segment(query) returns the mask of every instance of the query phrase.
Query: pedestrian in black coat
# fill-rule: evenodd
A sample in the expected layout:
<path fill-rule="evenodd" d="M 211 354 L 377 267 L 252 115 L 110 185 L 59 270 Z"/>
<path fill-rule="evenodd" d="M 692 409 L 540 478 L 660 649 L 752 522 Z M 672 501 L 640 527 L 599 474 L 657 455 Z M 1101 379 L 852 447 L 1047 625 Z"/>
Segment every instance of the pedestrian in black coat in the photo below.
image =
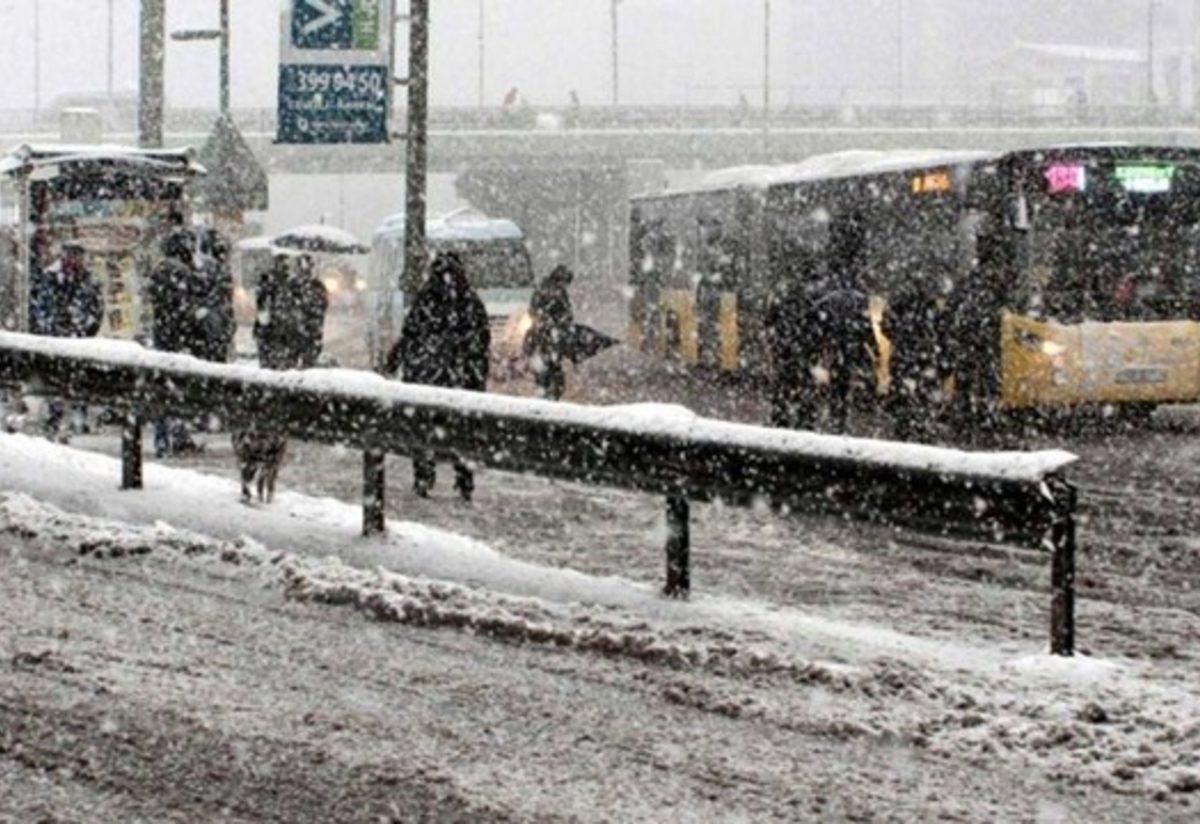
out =
<path fill-rule="evenodd" d="M 303 369 L 315 366 L 322 352 L 324 323 L 328 307 L 328 292 L 316 275 L 310 259 L 306 256 L 297 259 L 294 272 L 286 255 L 277 255 L 270 270 L 262 278 L 256 296 L 256 317 L 253 333 L 257 346 L 260 365 L 269 369 Z"/>
<path fill-rule="evenodd" d="M 940 407 L 941 380 L 946 371 L 943 351 L 946 323 L 944 307 L 939 304 L 942 289 L 931 277 L 917 276 L 902 283 L 889 299 L 883 319 L 883 334 L 891 342 L 890 383 L 887 405 L 893 421 L 896 437 L 901 440 L 911 440 L 927 433 L 929 424 Z"/>
<path fill-rule="evenodd" d="M 150 274 L 148 291 L 153 311 L 151 341 L 154 348 L 159 351 L 200 356 L 205 352 L 205 331 L 202 319 L 204 312 L 202 282 L 195 265 L 193 235 L 182 228 L 176 228 L 164 238 L 161 247 L 163 258 Z M 174 417 L 158 419 L 154 424 L 155 457 L 162 458 L 198 449 L 184 420 Z"/>
<path fill-rule="evenodd" d="M 200 289 L 198 275 L 195 268 L 193 238 L 186 230 L 178 229 L 164 237 L 161 248 L 163 258 L 150 274 L 149 295 L 153 311 L 151 338 L 153 347 L 159 351 L 197 355 L 202 348 L 202 332 L 197 314 L 203 309 L 198 300 Z"/>
<path fill-rule="evenodd" d="M 236 331 L 236 322 L 233 306 L 233 276 L 228 260 L 229 247 L 222 236 L 214 230 L 209 230 L 201 238 L 202 259 L 199 267 L 200 281 L 199 294 L 202 314 L 200 321 L 203 327 L 203 351 L 197 354 L 204 359 L 216 362 L 225 362 L 229 360 Z"/>
<path fill-rule="evenodd" d="M 455 253 L 443 253 L 434 259 L 431 273 L 418 292 L 405 319 L 400 338 L 390 352 L 386 366 L 388 374 L 399 374 L 404 382 L 484 392 L 486 388 L 489 370 L 490 332 L 486 308 L 467 278 L 461 259 Z M 436 478 L 435 462 L 430 454 L 414 456 L 414 490 L 418 496 L 426 497 Z M 467 502 L 471 499 L 474 487 L 473 473 L 459 461 L 455 466 L 457 491 Z"/>
<path fill-rule="evenodd" d="M 770 425 L 783 428 L 803 429 L 814 426 L 817 400 L 813 372 L 817 356 L 806 337 L 807 314 L 812 296 L 812 262 L 797 253 L 790 256 L 785 283 L 771 296 L 766 319 L 767 346 L 771 362 L 771 400 Z"/>
<path fill-rule="evenodd" d="M 61 258 L 43 271 L 35 283 L 30 300 L 36 305 L 32 313 L 39 323 L 35 331 L 46 336 L 70 338 L 88 338 L 96 336 L 102 327 L 104 311 L 104 301 L 102 291 L 86 264 L 83 246 L 69 242 L 63 245 Z M 47 434 L 52 437 L 66 438 L 59 434 L 65 411 L 62 402 L 52 401 L 49 405 L 46 423 Z M 81 417 L 86 418 L 86 405 L 81 410 Z M 86 430 L 86 419 L 80 425 Z"/>
<path fill-rule="evenodd" d="M 101 288 L 86 265 L 83 246 L 71 243 L 64 245 L 61 259 L 50 266 L 42 276 L 37 300 L 40 304 L 38 312 L 42 319 L 41 330 L 43 334 L 53 337 L 82 338 L 95 337 L 99 332 L 103 322 L 104 302 Z"/>
<path fill-rule="evenodd" d="M 559 264 L 538 286 L 531 297 L 530 310 L 533 323 L 524 343 L 526 355 L 530 358 L 537 386 L 542 397 L 551 400 L 560 400 L 565 390 L 564 360 L 575 359 L 574 350 L 575 325 L 572 305 L 568 290 L 574 274 L 565 266 Z"/>
<path fill-rule="evenodd" d="M 845 432 L 851 409 L 862 403 L 873 394 L 874 382 L 872 358 L 874 335 L 869 312 L 869 299 L 862 285 L 862 270 L 866 236 L 861 215 L 851 214 L 832 224 L 826 277 L 816 287 L 806 309 L 803 325 L 803 345 L 808 348 L 807 359 L 827 373 L 819 383 L 818 392 L 828 411 L 829 427 L 836 432 Z"/>

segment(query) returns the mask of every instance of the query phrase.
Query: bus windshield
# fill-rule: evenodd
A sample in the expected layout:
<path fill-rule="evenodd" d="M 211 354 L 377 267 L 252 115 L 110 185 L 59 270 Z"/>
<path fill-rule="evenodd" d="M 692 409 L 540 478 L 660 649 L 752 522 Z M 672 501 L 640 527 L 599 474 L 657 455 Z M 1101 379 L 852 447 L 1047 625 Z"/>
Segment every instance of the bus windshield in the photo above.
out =
<path fill-rule="evenodd" d="M 469 282 L 477 289 L 528 289 L 534 286 L 534 273 L 528 253 L 522 241 L 435 241 L 430 244 L 432 254 L 450 251 L 457 253 L 464 262 Z"/>
<path fill-rule="evenodd" d="M 1059 322 L 1102 321 L 1150 321 L 1195 318 L 1200 308 L 1200 204 L 1200 171 L 1195 164 L 1151 161 L 1053 162 L 1042 165 L 1029 202 L 1028 272 L 1045 314 Z"/>

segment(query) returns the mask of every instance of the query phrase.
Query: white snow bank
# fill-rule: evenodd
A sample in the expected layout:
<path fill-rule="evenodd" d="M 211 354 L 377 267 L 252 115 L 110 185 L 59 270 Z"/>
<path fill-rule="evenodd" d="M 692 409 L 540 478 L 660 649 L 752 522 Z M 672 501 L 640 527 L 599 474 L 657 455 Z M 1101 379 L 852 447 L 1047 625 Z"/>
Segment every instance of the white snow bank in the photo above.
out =
<path fill-rule="evenodd" d="M 855 460 L 879 465 L 948 475 L 1035 482 L 1075 461 L 1077 456 L 1065 451 L 971 453 L 953 449 L 751 426 L 696 417 L 686 418 L 674 410 L 663 414 L 658 406 L 633 415 L 629 406 L 607 408 L 408 385 L 365 371 L 319 369 L 285 372 L 262 370 L 256 367 L 210 363 L 186 356 L 158 353 L 129 342 L 105 340 L 78 340 L 0 333 L 0 346 L 47 354 L 163 371 L 178 369 L 224 379 L 250 381 L 262 386 L 373 399 L 383 406 L 434 406 L 469 414 L 522 417 L 565 426 L 585 426 L 656 437 L 670 437 L 765 451 L 801 453 L 815 458 Z"/>
<path fill-rule="evenodd" d="M 408 522 L 389 522 L 386 537 L 360 538 L 361 508 L 339 501 L 282 491 L 271 507 L 250 507 L 239 504 L 240 486 L 233 480 L 147 462 L 144 491 L 119 491 L 120 465 L 116 459 L 20 435 L 0 434 L 0 489 L 21 492 L 70 512 L 135 524 L 167 523 L 177 528 L 232 541 L 248 537 L 274 551 L 321 558 L 332 556 L 357 569 L 383 568 L 400 575 L 446 581 L 554 603 L 595 605 L 632 611 L 669 627 L 706 626 L 742 631 L 749 637 L 763 638 L 772 655 L 862 663 L 890 657 L 951 672 L 966 670 L 999 675 L 1013 653 L 985 646 L 930 640 L 876 625 L 830 620 L 796 610 L 743 599 L 697 594 L 686 604 L 660 597 L 656 587 L 616 577 L 601 577 L 514 560 L 473 539 Z M 1074 682 L 1074 674 L 1063 671 L 1062 681 Z M 648 551 L 656 551 L 652 537 L 647 535 Z M 1008 675 L 1025 677 L 1019 668 Z"/>

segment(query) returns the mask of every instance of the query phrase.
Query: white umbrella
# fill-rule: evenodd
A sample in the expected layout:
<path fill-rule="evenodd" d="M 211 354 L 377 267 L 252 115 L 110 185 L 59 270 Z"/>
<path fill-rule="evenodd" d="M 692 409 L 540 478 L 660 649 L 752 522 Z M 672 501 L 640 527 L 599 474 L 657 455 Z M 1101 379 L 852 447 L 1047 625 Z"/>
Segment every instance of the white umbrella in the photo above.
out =
<path fill-rule="evenodd" d="M 324 225 L 313 225 L 294 228 L 275 237 L 271 244 L 276 247 L 314 253 L 335 254 L 367 254 L 371 251 L 369 247 L 348 231 L 336 227 Z"/>

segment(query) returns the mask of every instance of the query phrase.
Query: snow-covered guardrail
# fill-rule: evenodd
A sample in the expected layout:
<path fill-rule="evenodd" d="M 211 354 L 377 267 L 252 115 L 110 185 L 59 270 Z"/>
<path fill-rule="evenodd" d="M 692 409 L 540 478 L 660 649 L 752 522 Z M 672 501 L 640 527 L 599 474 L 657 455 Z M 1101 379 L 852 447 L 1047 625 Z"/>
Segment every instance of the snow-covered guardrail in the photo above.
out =
<path fill-rule="evenodd" d="M 384 526 L 382 455 L 426 451 L 496 469 L 662 495 L 667 499 L 667 594 L 685 594 L 689 589 L 689 508 L 692 501 L 768 507 L 783 512 L 815 513 L 934 534 L 1047 550 L 1052 556 L 1051 648 L 1057 654 L 1071 655 L 1074 643 L 1075 490 L 1060 473 L 1076 458 L 1068 452 L 982 453 L 755 427 L 704 419 L 672 406 L 593 407 L 407 385 L 364 372 L 341 370 L 274 372 L 247 366 L 206 363 L 189 357 L 152 352 L 132 343 L 54 339 L 0 332 L 0 384 L 24 384 L 26 390 L 114 406 L 128 411 L 123 453 L 123 486 L 141 487 L 141 420 L 164 414 L 217 414 L 233 429 L 254 425 L 298 439 L 353 447 L 364 451 L 364 532 L 381 532 Z"/>

